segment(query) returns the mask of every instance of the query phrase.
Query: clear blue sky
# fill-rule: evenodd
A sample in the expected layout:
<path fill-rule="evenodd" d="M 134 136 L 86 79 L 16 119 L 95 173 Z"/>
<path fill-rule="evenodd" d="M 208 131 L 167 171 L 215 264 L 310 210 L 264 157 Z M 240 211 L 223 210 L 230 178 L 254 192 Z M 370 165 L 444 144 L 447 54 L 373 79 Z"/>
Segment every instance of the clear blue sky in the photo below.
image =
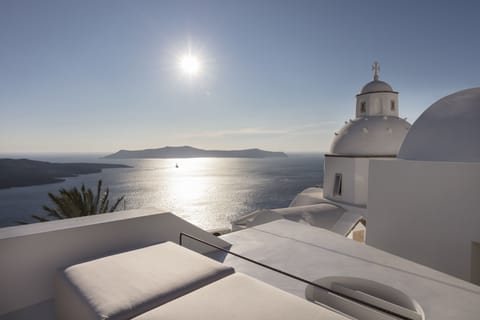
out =
<path fill-rule="evenodd" d="M 172 145 L 192 145 L 205 148 L 233 149 L 258 147 L 270 150 L 319 152 L 328 150 L 334 132 L 343 125 L 343 121 L 354 116 L 355 94 L 372 78 L 371 65 L 377 59 L 381 66 L 380 79 L 389 82 L 400 94 L 400 114 L 413 122 L 430 104 L 444 95 L 480 84 L 480 5 L 475 1 L 280 1 L 200 1 L 112 1 L 108 0 L 84 1 L 0 0 L 0 152 L 111 152 L 121 149 L 139 149 Z M 203 63 L 202 73 L 190 80 L 178 71 L 177 60 L 190 48 Z"/>

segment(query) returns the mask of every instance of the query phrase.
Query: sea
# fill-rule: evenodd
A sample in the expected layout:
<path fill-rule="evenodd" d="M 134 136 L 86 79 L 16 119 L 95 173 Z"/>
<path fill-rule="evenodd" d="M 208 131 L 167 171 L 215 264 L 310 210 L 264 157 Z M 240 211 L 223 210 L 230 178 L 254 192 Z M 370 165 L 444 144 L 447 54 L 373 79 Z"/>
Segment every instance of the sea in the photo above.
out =
<path fill-rule="evenodd" d="M 89 174 L 68 178 L 63 182 L 51 184 L 26 187 L 19 187 L 0 190 L 0 227 L 16 225 L 20 222 L 35 222 L 31 215 L 47 216 L 41 206 L 52 205 L 47 193 L 57 193 L 60 188 L 80 187 L 82 183 L 96 191 L 97 180 L 101 179 L 104 186 L 109 188 L 111 202 L 122 196 L 125 198 L 116 210 L 156 207 L 161 211 L 169 211 L 204 229 L 210 230 L 228 228 L 232 220 L 259 209 L 287 207 L 297 194 L 308 187 L 319 186 L 323 183 L 324 154 L 291 154 L 286 158 L 244 159 L 236 158 L 145 159 L 103 159 L 100 154 L 19 154 L 14 155 L 0 155 L 0 158 L 25 158 L 36 160 L 55 162 L 75 162 L 116 163 L 128 165 L 132 168 L 103 169 L 101 173 Z"/>

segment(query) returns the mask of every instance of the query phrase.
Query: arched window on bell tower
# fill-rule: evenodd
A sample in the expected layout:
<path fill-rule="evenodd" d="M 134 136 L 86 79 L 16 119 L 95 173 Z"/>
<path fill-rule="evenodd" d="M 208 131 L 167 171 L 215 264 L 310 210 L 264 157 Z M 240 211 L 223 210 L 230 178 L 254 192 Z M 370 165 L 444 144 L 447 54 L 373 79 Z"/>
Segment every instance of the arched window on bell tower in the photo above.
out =
<path fill-rule="evenodd" d="M 362 103 L 361 101 L 360 112 L 361 114 L 366 113 L 366 103 L 364 100 Z"/>

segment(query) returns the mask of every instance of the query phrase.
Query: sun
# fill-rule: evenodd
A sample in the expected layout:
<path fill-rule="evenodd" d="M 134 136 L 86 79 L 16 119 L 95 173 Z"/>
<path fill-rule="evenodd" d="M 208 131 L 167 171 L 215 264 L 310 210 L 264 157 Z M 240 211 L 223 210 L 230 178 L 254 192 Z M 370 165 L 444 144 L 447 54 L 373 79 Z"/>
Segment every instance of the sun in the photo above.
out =
<path fill-rule="evenodd" d="M 201 70 L 201 64 L 200 59 L 196 56 L 190 53 L 181 56 L 179 60 L 179 67 L 181 72 L 186 75 L 190 77 L 191 77 L 195 76 L 199 74 Z"/>

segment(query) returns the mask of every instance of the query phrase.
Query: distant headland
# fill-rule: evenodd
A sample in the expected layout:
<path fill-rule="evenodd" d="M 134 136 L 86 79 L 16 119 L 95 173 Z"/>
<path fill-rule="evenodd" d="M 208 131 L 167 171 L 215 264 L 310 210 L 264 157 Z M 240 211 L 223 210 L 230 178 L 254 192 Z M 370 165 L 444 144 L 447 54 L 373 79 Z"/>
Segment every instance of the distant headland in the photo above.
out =
<path fill-rule="evenodd" d="M 112 159 L 146 158 L 264 158 L 287 157 L 287 155 L 283 152 L 278 152 L 266 151 L 258 149 L 232 150 L 206 150 L 195 148 L 190 146 L 172 147 L 168 146 L 163 148 L 128 151 L 130 150 L 121 150 L 115 153 L 106 156 L 103 158 Z"/>
<path fill-rule="evenodd" d="M 106 168 L 129 168 L 129 166 L 117 164 L 80 163 L 53 163 L 41 161 L 37 161 L 26 159 L 0 159 L 0 189 L 48 184 L 62 182 L 68 177 L 72 177 L 83 174 L 97 173 Z"/>

